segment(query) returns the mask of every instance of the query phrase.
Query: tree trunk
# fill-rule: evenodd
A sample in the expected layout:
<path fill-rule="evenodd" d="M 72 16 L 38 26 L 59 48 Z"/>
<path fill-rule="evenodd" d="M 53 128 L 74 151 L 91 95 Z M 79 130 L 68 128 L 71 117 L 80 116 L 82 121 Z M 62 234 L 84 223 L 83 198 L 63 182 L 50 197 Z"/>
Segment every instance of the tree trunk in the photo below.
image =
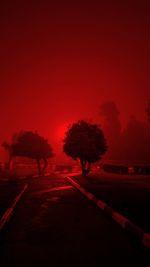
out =
<path fill-rule="evenodd" d="M 42 174 L 44 175 L 46 171 L 48 164 L 48 160 L 45 158 L 43 158 L 44 165 L 42 169 Z"/>
<path fill-rule="evenodd" d="M 89 161 L 87 164 L 87 170 L 86 168 L 87 174 L 90 172 L 91 168 L 91 163 Z"/>
<path fill-rule="evenodd" d="M 82 175 L 84 176 L 84 163 L 83 159 L 80 158 L 80 162 L 82 171 Z"/>
<path fill-rule="evenodd" d="M 37 161 L 37 164 L 38 174 L 41 175 L 41 167 L 40 160 L 39 159 L 35 160 Z"/>
<path fill-rule="evenodd" d="M 85 178 L 87 176 L 89 172 L 91 167 L 91 163 L 85 160 L 81 159 L 80 160 L 82 172 L 82 174 Z"/>
<path fill-rule="evenodd" d="M 7 163 L 6 162 L 6 167 L 9 172 L 12 171 L 13 163 L 13 159 L 12 155 L 9 155 L 9 159 Z"/>

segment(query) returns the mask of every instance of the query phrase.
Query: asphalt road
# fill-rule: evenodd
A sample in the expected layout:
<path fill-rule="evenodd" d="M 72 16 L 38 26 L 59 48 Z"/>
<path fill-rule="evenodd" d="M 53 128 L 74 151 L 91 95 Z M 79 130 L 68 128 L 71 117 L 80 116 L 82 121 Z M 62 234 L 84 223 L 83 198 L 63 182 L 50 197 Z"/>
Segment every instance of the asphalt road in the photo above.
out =
<path fill-rule="evenodd" d="M 27 190 L 16 209 L 14 216 L 6 229 L 0 241 L 0 266 L 12 266 L 16 267 L 33 266 L 70 266 L 88 266 L 93 267 L 97 266 L 140 267 L 150 266 L 149 256 L 147 251 L 136 245 L 132 239 L 116 224 L 108 218 L 95 206 L 77 191 L 63 178 L 54 174 L 48 177 L 33 178 L 29 181 L 29 185 Z"/>
<path fill-rule="evenodd" d="M 139 227 L 145 232 L 150 233 L 150 176 L 146 175 L 128 175 L 107 173 L 102 171 L 97 172 L 92 172 L 85 178 L 81 175 L 74 176 L 73 179 L 79 184 L 92 193 L 99 199 L 103 201 L 112 208 L 127 218 L 134 223 Z"/>
<path fill-rule="evenodd" d="M 19 191 L 20 192 L 22 188 L 22 184 L 16 181 L 4 181 L 0 179 L 0 219 L 8 207 L 9 209 L 10 204 L 13 200 L 18 193 L 19 195 Z"/>

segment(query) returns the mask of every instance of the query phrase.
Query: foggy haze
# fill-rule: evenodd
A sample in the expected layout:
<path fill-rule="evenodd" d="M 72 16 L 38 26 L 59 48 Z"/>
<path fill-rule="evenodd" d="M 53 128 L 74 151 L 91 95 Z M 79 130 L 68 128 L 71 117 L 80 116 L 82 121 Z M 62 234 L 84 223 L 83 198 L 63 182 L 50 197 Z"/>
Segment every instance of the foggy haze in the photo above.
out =
<path fill-rule="evenodd" d="M 61 158 L 61 149 L 63 134 L 67 125 L 79 119 L 88 119 L 101 124 L 103 119 L 99 114 L 99 106 L 106 101 L 113 101 L 117 106 L 120 113 L 121 127 L 125 128 L 129 119 L 133 114 L 138 120 L 143 122 L 147 120 L 145 109 L 150 95 L 149 91 L 150 85 L 149 75 L 150 73 L 149 58 L 150 36 L 150 9 L 148 1 L 124 1 L 117 4 L 113 3 L 100 3 L 100 1 L 77 1 L 73 3 L 69 1 L 57 1 L 52 3 L 47 1 L 27 1 L 23 2 L 17 1 L 7 1 L 0 4 L 0 17 L 1 37 L 0 48 L 1 60 L 0 81 L 1 85 L 0 92 L 0 107 L 1 121 L 0 142 L 11 139 L 12 134 L 21 130 L 35 130 L 46 137 L 52 145 L 57 155 Z"/>

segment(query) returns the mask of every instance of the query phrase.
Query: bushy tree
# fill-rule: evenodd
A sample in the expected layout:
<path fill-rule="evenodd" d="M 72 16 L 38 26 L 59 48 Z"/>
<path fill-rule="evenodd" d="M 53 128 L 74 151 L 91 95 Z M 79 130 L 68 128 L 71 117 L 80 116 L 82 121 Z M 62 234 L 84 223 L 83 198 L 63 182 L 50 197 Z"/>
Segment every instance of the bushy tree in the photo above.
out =
<path fill-rule="evenodd" d="M 14 157 L 27 157 L 33 159 L 35 159 L 37 163 L 38 169 L 39 174 L 43 174 L 45 171 L 48 164 L 48 158 L 52 157 L 53 156 L 53 152 L 51 147 L 46 139 L 39 135 L 38 133 L 30 131 L 24 131 L 26 132 L 21 132 L 15 136 L 13 143 L 10 145 L 5 142 L 4 141 L 3 145 L 9 152 L 10 158 L 9 162 L 11 162 L 11 159 Z M 44 164 L 43 169 L 41 166 L 41 160 L 43 160 Z"/>
<path fill-rule="evenodd" d="M 90 171 L 91 163 L 93 163 L 101 159 L 101 156 L 106 152 L 107 148 L 106 141 L 103 132 L 100 127 L 96 124 L 94 124 L 87 122 L 83 120 L 80 120 L 72 125 L 68 130 L 65 137 L 64 142 L 63 148 L 64 152 L 74 160 L 79 159 L 80 161 L 83 175 L 87 175 Z"/>

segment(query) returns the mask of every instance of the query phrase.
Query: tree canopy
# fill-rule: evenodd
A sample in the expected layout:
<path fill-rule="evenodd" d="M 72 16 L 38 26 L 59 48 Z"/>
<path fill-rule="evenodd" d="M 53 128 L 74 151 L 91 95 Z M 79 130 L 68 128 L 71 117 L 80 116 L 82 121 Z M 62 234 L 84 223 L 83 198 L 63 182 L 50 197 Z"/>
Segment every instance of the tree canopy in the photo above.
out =
<path fill-rule="evenodd" d="M 12 145 L 12 152 L 14 156 L 19 156 L 28 157 L 34 159 L 50 158 L 53 155 L 51 146 L 49 145 L 48 141 L 37 133 L 36 132 L 26 131 L 27 132 L 22 132 L 17 135 L 16 140 Z"/>
<path fill-rule="evenodd" d="M 93 124 L 83 120 L 80 120 L 72 125 L 68 130 L 65 137 L 64 142 L 63 149 L 66 154 L 75 160 L 78 159 L 80 160 L 83 173 L 83 174 L 87 174 L 90 170 L 90 164 L 95 162 L 101 159 L 102 155 L 107 151 L 107 147 L 106 140 L 103 133 L 102 129 L 96 124 Z"/>
<path fill-rule="evenodd" d="M 53 156 L 53 152 L 51 147 L 47 140 L 41 136 L 36 132 L 29 131 L 25 131 L 24 132 L 20 132 L 20 133 L 15 135 L 15 138 L 13 138 L 13 141 L 11 145 L 9 145 L 5 142 L 4 141 L 3 146 L 9 151 L 10 157 L 10 162 L 13 157 L 27 157 L 33 159 L 34 159 L 37 161 L 39 173 L 41 173 L 40 159 L 41 160 L 43 160 L 45 164 L 44 168 L 43 166 L 43 171 L 44 171 L 48 164 L 47 159 Z"/>

